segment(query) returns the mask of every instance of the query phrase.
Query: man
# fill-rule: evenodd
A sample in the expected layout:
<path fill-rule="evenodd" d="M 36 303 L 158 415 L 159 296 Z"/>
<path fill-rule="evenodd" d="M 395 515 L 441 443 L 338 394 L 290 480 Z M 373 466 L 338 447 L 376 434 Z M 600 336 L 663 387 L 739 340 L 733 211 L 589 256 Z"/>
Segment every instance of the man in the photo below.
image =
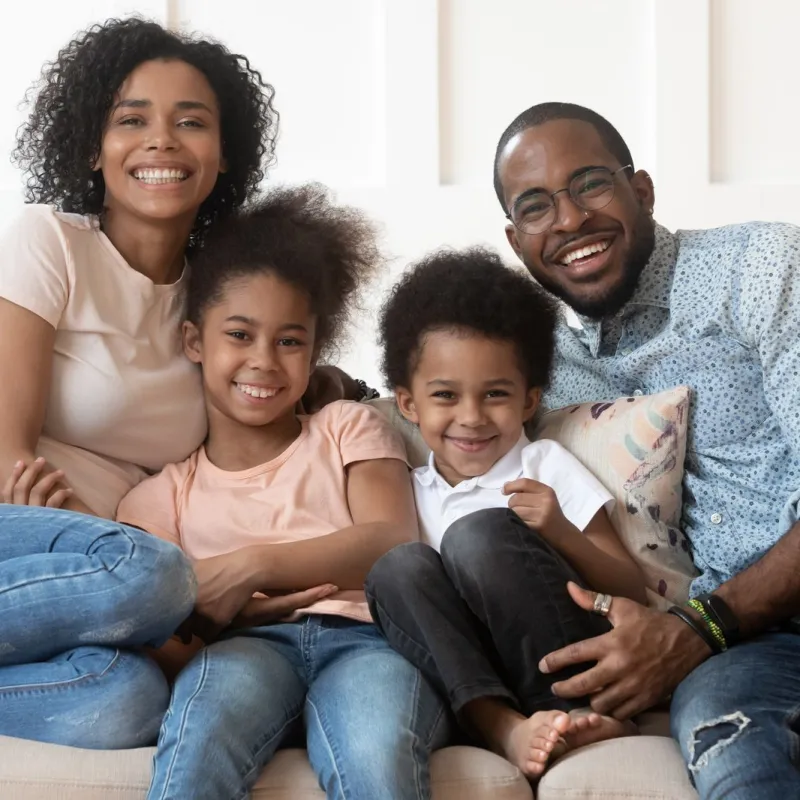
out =
<path fill-rule="evenodd" d="M 546 103 L 524 111 L 501 136 L 495 160 L 495 189 L 508 219 L 507 240 L 536 280 L 578 313 L 578 329 L 563 321 L 558 332 L 557 359 L 547 403 L 553 406 L 656 392 L 682 383 L 691 386 L 692 395 L 682 523 L 700 573 L 690 591 L 700 604 L 663 614 L 614 597 L 609 615 L 614 631 L 548 655 L 539 666 L 551 673 L 573 664 L 598 662 L 573 678 L 555 684 L 554 691 L 562 697 L 591 696 L 594 710 L 627 719 L 673 692 L 672 727 L 702 798 L 790 798 L 800 792 L 800 635 L 791 631 L 790 619 L 800 611 L 800 227 L 759 223 L 673 234 L 653 221 L 654 186 L 647 172 L 636 170 L 627 146 L 612 125 L 591 110 L 568 104 Z M 584 608 L 592 609 L 595 595 L 575 588 L 572 598 Z"/>

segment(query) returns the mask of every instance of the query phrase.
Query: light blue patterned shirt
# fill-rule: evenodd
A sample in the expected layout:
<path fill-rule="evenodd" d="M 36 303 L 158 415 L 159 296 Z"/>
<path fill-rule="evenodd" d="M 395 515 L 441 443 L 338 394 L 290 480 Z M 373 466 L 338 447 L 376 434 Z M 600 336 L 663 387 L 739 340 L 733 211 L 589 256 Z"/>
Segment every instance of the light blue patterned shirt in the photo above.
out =
<path fill-rule="evenodd" d="M 674 234 L 657 225 L 655 248 L 632 299 L 614 318 L 598 322 L 581 318 L 579 329 L 562 320 L 557 335 L 557 357 L 546 405 L 553 408 L 575 403 L 657 392 L 686 383 L 692 390 L 685 475 L 682 526 L 691 543 L 694 560 L 701 574 L 692 585 L 692 594 L 710 591 L 757 560 L 797 521 L 800 504 L 800 227 L 787 224 L 751 223 L 701 231 L 680 231 Z"/>

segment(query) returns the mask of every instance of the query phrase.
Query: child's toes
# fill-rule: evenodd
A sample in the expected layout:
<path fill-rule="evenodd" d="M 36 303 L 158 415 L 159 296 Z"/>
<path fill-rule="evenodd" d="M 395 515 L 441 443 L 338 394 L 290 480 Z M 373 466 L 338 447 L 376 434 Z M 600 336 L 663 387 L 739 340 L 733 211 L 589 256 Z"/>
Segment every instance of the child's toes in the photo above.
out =
<path fill-rule="evenodd" d="M 557 740 L 546 739 L 541 737 L 534 737 L 531 741 L 531 749 L 536 750 L 543 751 L 548 754 L 552 751 L 555 746 Z"/>

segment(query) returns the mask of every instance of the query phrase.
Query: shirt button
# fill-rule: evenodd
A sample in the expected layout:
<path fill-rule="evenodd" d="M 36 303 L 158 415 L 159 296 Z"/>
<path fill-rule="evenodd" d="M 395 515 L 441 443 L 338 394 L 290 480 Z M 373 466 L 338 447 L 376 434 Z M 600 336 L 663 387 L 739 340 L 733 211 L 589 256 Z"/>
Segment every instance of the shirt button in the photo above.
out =
<path fill-rule="evenodd" d="M 643 395 L 643 391 L 640 389 L 635 389 L 633 392 L 633 396 L 638 397 L 642 396 Z"/>
<path fill-rule="evenodd" d="M 716 525 L 721 523 L 722 521 L 722 515 L 719 513 L 714 512 L 710 517 L 710 521 L 714 524 Z"/>

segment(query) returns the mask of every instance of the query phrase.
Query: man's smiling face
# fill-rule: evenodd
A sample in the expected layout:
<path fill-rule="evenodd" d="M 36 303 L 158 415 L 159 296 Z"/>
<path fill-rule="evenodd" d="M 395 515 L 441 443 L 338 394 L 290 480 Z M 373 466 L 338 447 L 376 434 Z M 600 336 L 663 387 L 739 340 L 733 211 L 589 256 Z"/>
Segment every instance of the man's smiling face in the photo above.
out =
<path fill-rule="evenodd" d="M 555 197 L 556 213 L 550 230 L 528 235 L 509 223 L 505 231 L 511 246 L 533 276 L 544 288 L 567 303 L 579 314 L 598 319 L 613 315 L 630 299 L 654 246 L 653 187 L 648 175 L 640 170 L 631 176 L 610 152 L 593 126 L 587 122 L 564 119 L 551 121 L 527 129 L 511 139 L 500 155 L 497 167 L 507 209 L 511 209 L 535 189 L 551 194 L 567 187 L 573 179 L 592 168 L 604 167 L 614 173 L 614 194 L 609 204 L 595 211 L 585 211 L 573 202 L 568 192 L 561 192 Z"/>

